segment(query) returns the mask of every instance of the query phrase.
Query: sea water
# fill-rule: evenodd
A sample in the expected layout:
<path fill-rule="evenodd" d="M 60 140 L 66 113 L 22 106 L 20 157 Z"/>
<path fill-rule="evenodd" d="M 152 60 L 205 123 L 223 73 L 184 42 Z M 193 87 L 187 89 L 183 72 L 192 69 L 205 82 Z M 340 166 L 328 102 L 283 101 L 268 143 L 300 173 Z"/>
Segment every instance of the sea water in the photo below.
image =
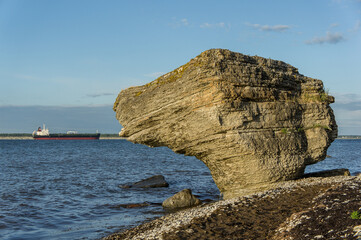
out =
<path fill-rule="evenodd" d="M 193 193 L 203 199 L 218 200 L 219 192 L 213 180 L 207 167 L 200 161 L 193 157 L 188 157 L 174 153 L 165 147 L 153 148 L 131 143 L 125 140 L 92 140 L 86 141 L 72 140 L 62 141 L 0 140 L 0 239 L 97 239 L 117 231 L 137 225 L 143 222 L 167 214 L 160 205 L 163 200 L 185 188 L 191 188 Z M 328 151 L 329 158 L 320 163 L 307 167 L 306 172 L 338 168 L 348 168 L 354 174 L 361 171 L 361 140 L 336 140 L 331 146 Z M 134 182 L 159 174 L 164 175 L 170 186 L 166 188 L 142 189 L 120 189 L 118 185 Z M 148 203 L 148 206 L 137 208 L 123 208 L 121 204 Z"/>

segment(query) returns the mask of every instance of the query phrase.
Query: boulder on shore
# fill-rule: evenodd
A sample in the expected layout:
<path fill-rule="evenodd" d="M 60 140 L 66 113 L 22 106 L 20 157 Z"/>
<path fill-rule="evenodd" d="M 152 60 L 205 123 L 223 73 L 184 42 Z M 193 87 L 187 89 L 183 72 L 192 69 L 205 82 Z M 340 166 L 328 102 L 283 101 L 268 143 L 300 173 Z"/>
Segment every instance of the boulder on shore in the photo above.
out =
<path fill-rule="evenodd" d="M 187 63 L 147 84 L 122 90 L 119 94 L 114 104 L 117 118 L 123 127 L 121 135 L 131 142 L 143 144 L 153 147 L 166 146 L 175 152 L 196 157 L 207 165 L 217 186 L 226 198 L 242 195 L 268 188 L 270 183 L 300 178 L 303 174 L 306 165 L 317 163 L 326 157 L 326 150 L 337 136 L 337 127 L 333 112 L 329 105 L 335 100 L 325 91 L 321 80 L 311 78 L 300 74 L 296 68 L 284 62 L 255 56 L 249 56 L 223 49 L 212 49 L 202 53 Z"/>
<path fill-rule="evenodd" d="M 185 189 L 177 193 L 171 197 L 165 200 L 162 204 L 163 207 L 165 208 L 172 209 L 190 207 L 195 206 L 201 204 L 201 201 L 193 195 L 191 190 L 189 189 Z"/>
<path fill-rule="evenodd" d="M 153 188 L 164 187 L 168 187 L 169 185 L 166 181 L 163 175 L 156 175 L 151 177 L 134 183 L 129 185 L 119 185 L 120 188 Z"/>

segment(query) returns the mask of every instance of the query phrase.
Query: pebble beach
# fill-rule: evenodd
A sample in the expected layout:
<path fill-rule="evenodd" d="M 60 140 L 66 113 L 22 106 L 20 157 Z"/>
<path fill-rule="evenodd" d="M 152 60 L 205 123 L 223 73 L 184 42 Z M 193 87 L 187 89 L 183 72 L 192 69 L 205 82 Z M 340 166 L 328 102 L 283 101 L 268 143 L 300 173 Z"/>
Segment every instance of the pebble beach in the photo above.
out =
<path fill-rule="evenodd" d="M 354 211 L 361 210 L 361 176 L 345 176 L 340 177 L 310 178 L 284 182 L 275 184 L 272 189 L 251 195 L 216 202 L 176 212 L 128 230 L 105 237 L 103 240 L 122 239 L 252 239 L 361 239 L 361 219 L 351 219 L 350 214 Z"/>

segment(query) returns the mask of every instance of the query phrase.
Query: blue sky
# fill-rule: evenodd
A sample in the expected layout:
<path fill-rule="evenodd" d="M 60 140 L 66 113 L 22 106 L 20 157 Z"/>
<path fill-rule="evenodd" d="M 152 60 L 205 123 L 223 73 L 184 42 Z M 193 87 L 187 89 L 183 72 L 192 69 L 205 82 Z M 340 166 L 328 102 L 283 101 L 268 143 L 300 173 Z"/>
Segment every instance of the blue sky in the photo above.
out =
<path fill-rule="evenodd" d="M 112 121 L 112 126 L 116 120 L 111 108 L 118 92 L 127 87 L 144 84 L 153 80 L 160 75 L 170 71 L 185 63 L 205 50 L 212 48 L 223 48 L 250 55 L 255 55 L 284 61 L 298 68 L 300 73 L 310 77 L 321 79 L 330 93 L 336 97 L 336 103 L 332 104 L 340 130 L 340 134 L 361 134 L 361 0 L 253 1 L 249 0 L 239 1 L 186 0 L 148 1 L 144 0 L 122 1 L 63 0 L 59 1 L 37 0 L 0 0 L 0 132 L 21 131 L 33 131 L 27 127 L 15 127 L 14 123 L 25 126 L 25 122 L 11 121 L 6 115 L 20 118 L 25 108 L 35 111 L 32 122 L 43 123 L 45 108 L 41 108 L 42 114 L 37 114 L 40 107 L 49 107 L 70 113 L 75 109 L 83 109 L 84 115 L 77 114 L 79 118 L 90 119 L 89 108 L 100 109 L 109 107 L 109 113 L 105 117 L 114 119 L 99 120 L 99 126 L 103 126 Z M 72 121 L 59 120 L 64 127 L 73 128 Z M 103 131 L 118 132 L 121 127 L 111 127 Z M 56 126 L 60 123 L 50 119 L 50 125 Z M 85 120 L 83 131 L 90 130 Z M 12 115 L 7 112 L 13 107 Z"/>

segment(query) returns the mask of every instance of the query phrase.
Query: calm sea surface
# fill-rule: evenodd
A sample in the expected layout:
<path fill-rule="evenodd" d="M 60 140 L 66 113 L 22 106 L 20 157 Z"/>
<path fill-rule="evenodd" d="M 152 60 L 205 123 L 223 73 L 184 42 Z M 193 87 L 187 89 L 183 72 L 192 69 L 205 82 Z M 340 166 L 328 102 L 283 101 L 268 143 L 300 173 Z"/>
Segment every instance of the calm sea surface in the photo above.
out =
<path fill-rule="evenodd" d="M 200 161 L 194 158 L 176 154 L 166 148 L 149 148 L 145 146 L 133 144 L 124 140 L 109 140 L 79 141 L 75 140 L 61 141 L 7 140 L 0 140 L 0 239 L 97 239 L 116 231 L 136 225 L 148 220 L 165 214 L 160 204 L 164 199 L 185 188 L 189 188 L 202 199 L 218 200 L 219 192 L 212 179 L 208 168 Z M 347 168 L 354 174 L 361 171 L 361 140 L 336 140 L 329 149 L 328 153 L 331 157 L 318 164 L 307 167 L 306 172 L 338 168 Z M 158 174 L 162 174 L 170 184 L 170 188 L 146 189 L 122 189 L 117 185 L 137 181 Z M 127 209 L 120 206 L 122 204 L 140 203 L 149 202 L 148 207 Z"/>

